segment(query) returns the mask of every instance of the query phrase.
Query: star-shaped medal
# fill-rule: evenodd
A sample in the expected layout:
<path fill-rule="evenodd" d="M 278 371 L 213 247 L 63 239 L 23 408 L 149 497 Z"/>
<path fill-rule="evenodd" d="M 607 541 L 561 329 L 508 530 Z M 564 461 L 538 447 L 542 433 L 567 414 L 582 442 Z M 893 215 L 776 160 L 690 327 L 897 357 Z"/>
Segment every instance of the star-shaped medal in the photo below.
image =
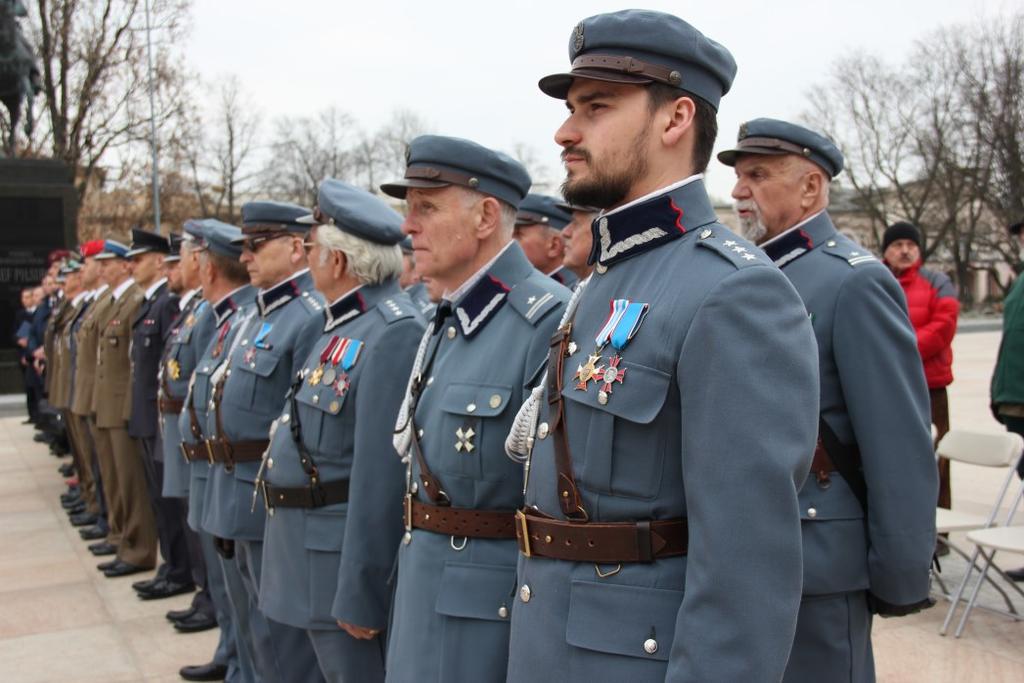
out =
<path fill-rule="evenodd" d="M 596 381 L 600 381 L 604 383 L 600 390 L 605 394 L 612 394 L 612 385 L 614 382 L 623 383 L 626 370 L 626 368 L 620 368 L 621 356 L 615 355 L 610 358 L 608 366 L 603 368 L 598 368 L 594 375 Z"/>
<path fill-rule="evenodd" d="M 179 362 L 175 359 L 172 358 L 167 361 L 166 367 L 168 372 L 168 376 L 173 380 L 177 380 L 180 378 L 180 374 L 181 370 Z"/>
<path fill-rule="evenodd" d="M 600 375 L 602 368 L 596 364 L 601 360 L 600 354 L 590 354 L 585 364 L 579 365 L 574 377 L 576 381 L 576 390 L 587 391 L 587 382 L 596 380 Z"/>

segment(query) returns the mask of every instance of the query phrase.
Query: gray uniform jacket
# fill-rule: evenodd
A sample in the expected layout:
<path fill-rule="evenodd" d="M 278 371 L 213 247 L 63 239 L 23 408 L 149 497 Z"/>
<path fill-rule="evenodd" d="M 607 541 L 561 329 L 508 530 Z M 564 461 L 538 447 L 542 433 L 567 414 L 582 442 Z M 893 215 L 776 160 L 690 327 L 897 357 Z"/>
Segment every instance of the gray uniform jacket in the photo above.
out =
<path fill-rule="evenodd" d="M 801 546 L 798 492 L 808 472 L 817 432 L 818 388 L 816 345 L 804 307 L 793 287 L 759 250 L 718 223 L 701 180 L 697 179 L 595 221 L 596 267 L 579 300 L 562 378 L 566 428 L 575 479 L 590 521 L 625 521 L 687 518 L 689 554 L 618 566 L 520 556 L 509 658 L 509 681 L 533 681 L 541 670 L 546 679 L 564 681 L 780 681 L 795 631 L 801 588 Z M 614 299 L 649 305 L 644 319 L 626 345 L 603 347 L 599 365 L 606 367 L 618 355 L 615 386 L 590 381 L 578 390 L 577 370 L 595 351 Z M 562 519 L 547 404 L 544 400 L 532 458 L 525 504 Z M 625 339 L 629 330 L 616 328 L 616 336 Z"/>
<path fill-rule="evenodd" d="M 227 353 L 240 329 L 247 313 L 252 307 L 256 292 L 255 288 L 247 285 L 232 293 L 214 305 L 207 304 L 191 334 L 189 341 L 196 344 L 198 355 L 184 407 L 179 417 L 179 432 L 184 443 L 196 444 L 193 433 L 191 416 L 193 409 L 202 439 L 210 436 L 205 430 L 212 394 L 211 376 L 226 359 Z M 211 467 L 208 461 L 197 460 L 190 463 L 188 523 L 193 530 L 200 531 L 205 510 L 206 490 Z"/>
<path fill-rule="evenodd" d="M 549 341 L 568 298 L 568 291 L 530 265 L 518 244 L 512 242 L 465 295 L 451 304 L 455 313 L 443 319 L 426 349 L 428 359 L 436 347 L 435 362 L 425 371 L 426 385 L 414 416 L 424 457 L 455 507 L 513 511 L 522 504 L 522 469 L 504 455 L 504 442 L 517 410 L 543 370 Z M 411 542 L 401 545 L 387 662 L 389 681 L 503 681 L 508 653 L 510 596 L 515 586 L 515 540 L 459 539 L 420 529 L 411 532 Z M 412 481 L 418 481 L 419 471 L 413 460 Z M 418 499 L 429 504 L 429 499 L 419 490 Z"/>
<path fill-rule="evenodd" d="M 201 292 L 197 291 L 181 310 L 176 322 L 170 333 L 160 365 L 159 382 L 159 394 L 164 399 L 184 401 L 198 359 L 208 343 L 215 328 L 211 306 L 201 297 Z M 163 497 L 188 498 L 191 465 L 183 457 L 180 448 L 182 437 L 179 427 L 182 410 L 178 413 L 170 412 L 161 414 L 164 457 L 164 471 L 162 493 Z"/>
<path fill-rule="evenodd" d="M 242 338 L 228 353 L 222 400 L 219 406 L 208 412 L 205 432 L 209 438 L 221 437 L 231 442 L 268 439 L 271 424 L 281 413 L 293 378 L 304 362 L 320 334 L 323 306 L 321 296 L 313 290 L 312 279 L 307 270 L 257 294 L 255 310 L 240 333 Z M 254 510 L 254 488 L 260 462 L 237 462 L 230 472 L 222 463 L 212 466 L 206 492 L 203 529 L 218 537 L 236 540 L 262 541 L 265 517 L 260 500 Z"/>
<path fill-rule="evenodd" d="M 259 607 L 271 619 L 297 627 L 337 630 L 336 619 L 381 630 L 386 626 L 391 590 L 388 580 L 402 532 L 400 509 L 404 486 L 404 468 L 392 444 L 394 423 L 424 325 L 412 301 L 393 282 L 360 288 L 331 304 L 319 322 L 321 334 L 301 368 L 303 378 L 295 396 L 302 442 L 311 457 L 321 482 L 349 480 L 349 501 L 315 508 L 276 507 L 266 521 Z M 270 486 L 309 487 L 311 478 L 302 465 L 292 430 L 296 423 L 290 399 L 274 435 L 264 478 Z M 323 358 L 328 349 L 344 351 L 337 364 Z"/>
<path fill-rule="evenodd" d="M 867 516 L 841 475 L 834 472 L 826 489 L 818 485 L 816 477 L 810 476 L 800 493 L 804 556 L 804 595 L 817 595 L 866 590 L 890 604 L 905 605 L 925 600 L 929 591 L 929 569 L 934 548 L 937 474 L 931 439 L 929 397 L 913 329 L 907 316 L 904 292 L 885 266 L 862 247 L 836 231 L 827 213 L 823 212 L 807 223 L 766 245 L 766 249 L 806 302 L 819 349 L 821 415 L 843 444 L 858 444 L 868 492 Z"/>
<path fill-rule="evenodd" d="M 571 270 L 565 267 L 561 267 L 550 275 L 554 280 L 571 290 L 575 289 L 579 282 L 578 276 Z"/>

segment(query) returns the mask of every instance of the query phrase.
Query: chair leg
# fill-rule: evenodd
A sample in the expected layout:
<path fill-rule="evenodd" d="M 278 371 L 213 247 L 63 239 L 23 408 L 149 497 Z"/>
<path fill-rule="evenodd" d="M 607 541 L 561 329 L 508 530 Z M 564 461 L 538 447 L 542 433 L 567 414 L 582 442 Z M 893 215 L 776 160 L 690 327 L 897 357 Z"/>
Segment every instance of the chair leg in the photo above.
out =
<path fill-rule="evenodd" d="M 951 600 L 951 603 L 944 621 L 939 631 L 940 635 L 946 635 L 957 608 L 962 598 L 972 572 L 976 565 L 977 558 L 981 550 L 976 547 L 972 554 L 968 559 L 967 567 L 963 578 L 959 585 L 955 595 Z M 958 549 L 957 551 L 967 556 Z"/>
<path fill-rule="evenodd" d="M 978 596 L 981 586 L 984 582 L 986 576 L 991 565 L 996 551 L 994 550 L 989 554 L 985 554 L 982 550 L 981 554 L 985 557 L 985 563 L 981 571 L 980 576 L 973 589 L 954 635 L 957 639 L 961 636 L 966 624 L 969 615 L 973 608 Z"/>

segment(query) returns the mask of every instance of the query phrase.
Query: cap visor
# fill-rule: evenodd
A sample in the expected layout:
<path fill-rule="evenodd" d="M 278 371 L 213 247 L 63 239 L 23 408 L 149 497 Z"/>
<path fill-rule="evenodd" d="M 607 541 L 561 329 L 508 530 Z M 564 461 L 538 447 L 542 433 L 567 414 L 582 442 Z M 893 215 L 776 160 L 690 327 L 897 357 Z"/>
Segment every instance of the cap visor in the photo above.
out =
<path fill-rule="evenodd" d="M 125 253 L 124 258 L 132 258 L 132 257 L 153 251 L 153 248 L 149 247 L 141 247 L 137 248 L 131 249 Z"/>
<path fill-rule="evenodd" d="M 93 260 L 109 260 L 117 258 L 122 258 L 117 255 L 112 253 L 100 253 L 95 256 Z"/>
<path fill-rule="evenodd" d="M 734 166 L 738 157 L 744 154 L 770 155 L 774 156 L 792 154 L 792 152 L 775 148 L 752 146 L 735 149 L 725 150 L 717 154 L 717 159 L 726 166 Z"/>
<path fill-rule="evenodd" d="M 435 189 L 445 187 L 450 185 L 450 183 L 423 179 L 404 179 L 380 185 L 380 190 L 389 196 L 400 199 L 405 199 L 407 189 L 411 188 L 422 189 Z"/>
<path fill-rule="evenodd" d="M 538 86 L 543 92 L 551 97 L 565 100 L 574 79 L 581 78 L 606 82 L 639 85 L 645 85 L 654 82 L 648 78 L 598 69 L 578 69 L 568 73 L 553 74 L 540 79 Z"/>
<path fill-rule="evenodd" d="M 295 219 L 295 222 L 300 224 L 307 225 L 317 225 L 316 221 L 313 214 L 306 214 L 308 215 L 301 216 Z"/>

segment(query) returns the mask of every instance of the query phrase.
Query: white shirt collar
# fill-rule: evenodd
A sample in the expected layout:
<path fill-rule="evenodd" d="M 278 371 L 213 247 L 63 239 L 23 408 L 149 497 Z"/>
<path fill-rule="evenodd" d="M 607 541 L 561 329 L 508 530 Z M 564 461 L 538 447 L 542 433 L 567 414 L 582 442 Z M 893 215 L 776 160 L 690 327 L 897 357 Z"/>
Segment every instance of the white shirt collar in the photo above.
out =
<path fill-rule="evenodd" d="M 72 306 L 76 306 L 84 299 L 91 296 L 93 293 L 87 290 L 82 290 L 84 291 L 78 293 L 75 297 L 72 298 L 71 303 Z"/>
<path fill-rule="evenodd" d="M 103 283 L 98 287 L 90 292 L 90 296 L 91 300 L 95 300 L 99 298 L 108 288 L 107 284 Z"/>
<path fill-rule="evenodd" d="M 443 299 L 453 303 L 459 301 L 486 273 L 493 265 L 511 246 L 515 240 L 510 240 L 495 256 L 458 287 L 454 292 L 447 292 L 443 295 Z"/>
<path fill-rule="evenodd" d="M 133 278 L 129 277 L 123 282 L 115 289 L 113 290 L 112 295 L 115 301 L 119 300 L 121 296 L 129 287 L 135 283 Z"/>
<path fill-rule="evenodd" d="M 795 230 L 800 228 L 816 218 L 818 216 L 826 210 L 822 208 L 822 210 L 812 215 L 795 225 L 772 238 L 759 245 L 758 245 L 762 250 L 769 245 Z"/>
<path fill-rule="evenodd" d="M 197 294 L 200 291 L 198 287 L 187 292 L 180 298 L 179 303 L 179 310 L 184 310 L 188 304 Z"/>
<path fill-rule="evenodd" d="M 704 179 L 703 172 L 690 176 L 684 179 L 661 188 L 629 202 L 610 211 L 602 212 L 600 216 L 606 216 L 614 214 L 655 197 L 669 192 L 695 181 Z"/>
<path fill-rule="evenodd" d="M 152 298 L 155 292 L 167 281 L 166 276 L 153 283 L 145 292 L 145 297 L 147 300 Z"/>

